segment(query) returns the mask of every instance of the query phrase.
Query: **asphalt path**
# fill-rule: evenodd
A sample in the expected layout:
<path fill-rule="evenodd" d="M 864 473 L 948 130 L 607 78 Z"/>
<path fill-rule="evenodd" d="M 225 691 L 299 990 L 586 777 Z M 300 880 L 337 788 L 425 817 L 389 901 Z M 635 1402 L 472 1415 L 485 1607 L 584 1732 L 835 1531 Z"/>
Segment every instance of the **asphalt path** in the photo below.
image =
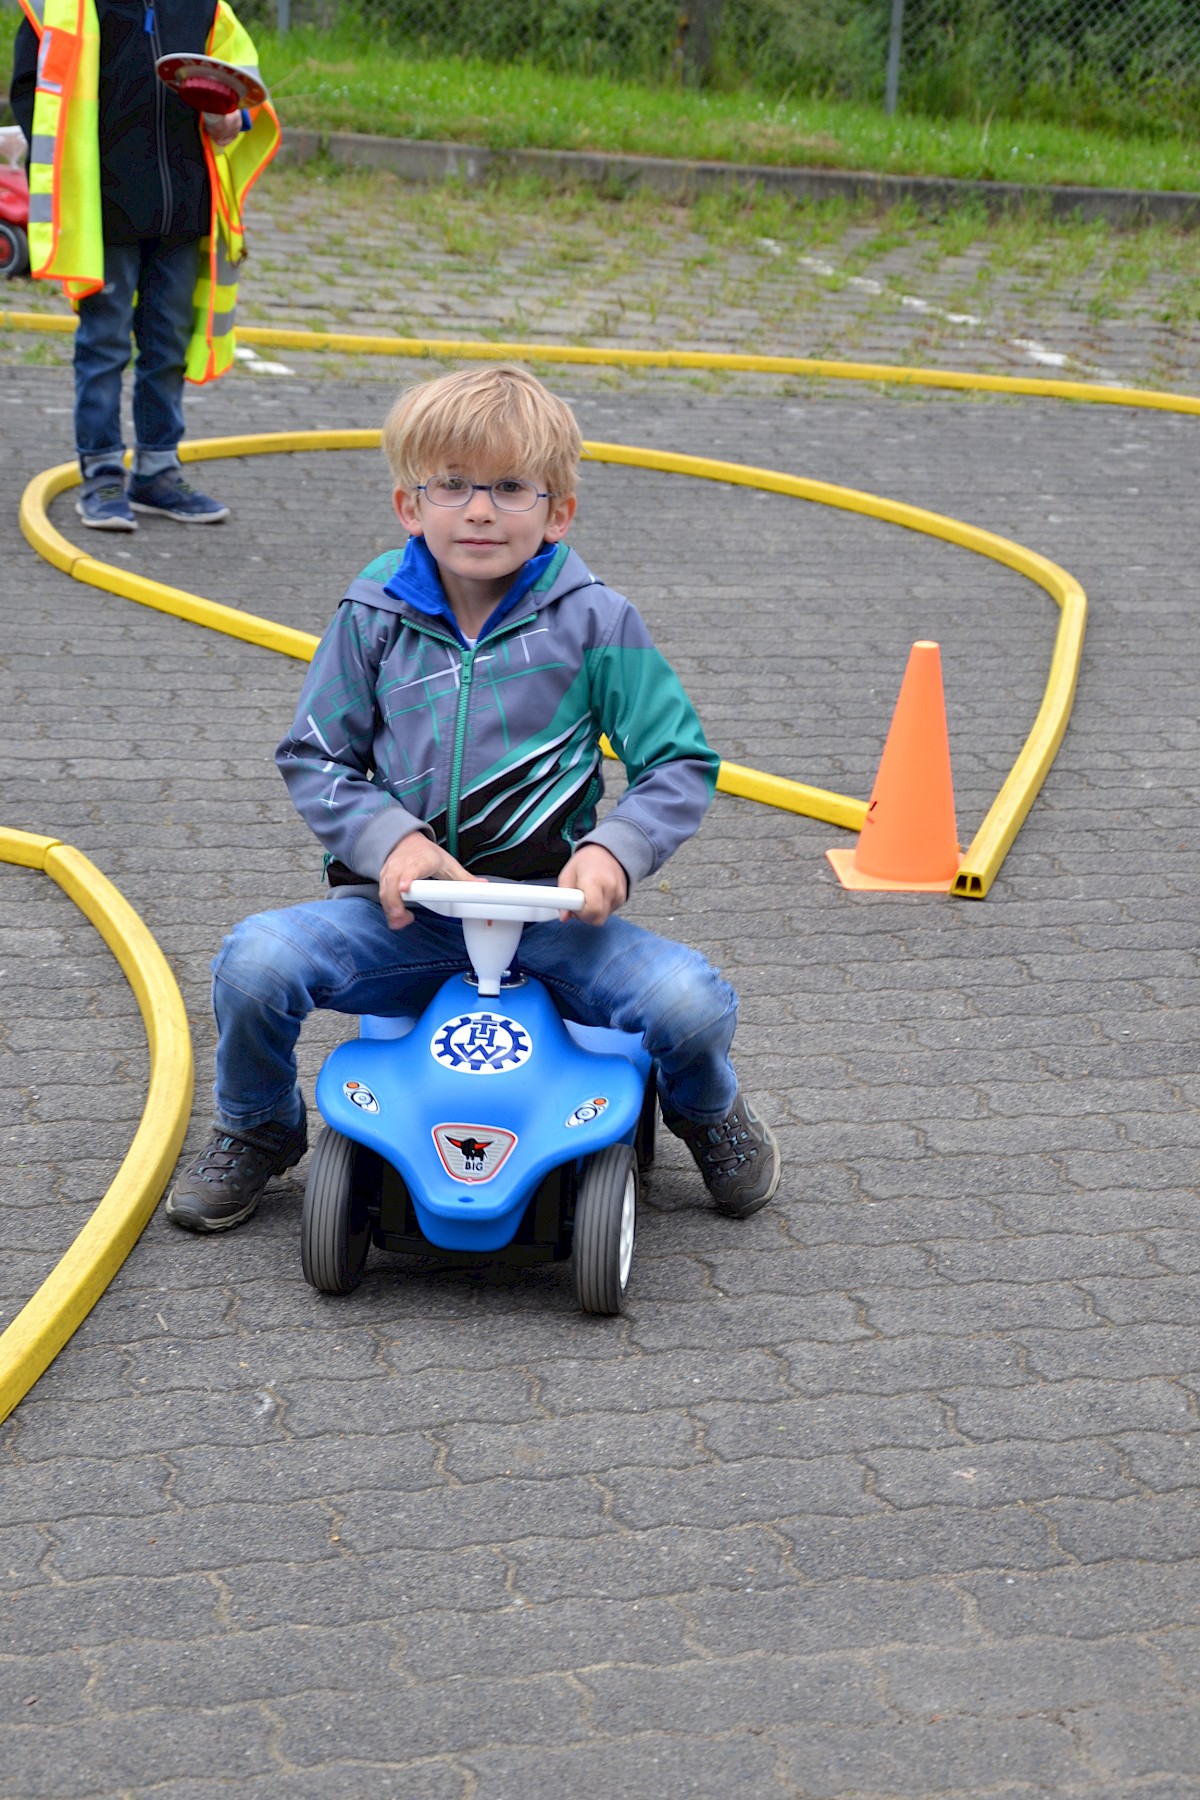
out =
<path fill-rule="evenodd" d="M 109 1292 L 0 1433 L 0 1766 L 9 1798 L 403 1795 L 418 1800 L 788 1795 L 800 1800 L 1042 1795 L 1183 1800 L 1200 1779 L 1197 1460 L 1196 995 L 1194 421 L 1057 404 L 590 377 L 563 372 L 586 436 L 747 461 L 887 494 L 979 523 L 1052 556 L 1082 580 L 1092 608 L 1075 716 L 1051 776 L 986 903 L 843 892 L 823 856 L 837 830 L 721 796 L 698 837 L 634 897 L 631 916 L 701 947 L 740 988 L 739 1072 L 780 1133 L 787 1168 L 776 1204 L 740 1225 L 715 1216 L 680 1148 L 668 1139 L 646 1187 L 629 1314 L 622 1322 L 580 1318 L 561 1270 L 417 1267 L 377 1253 L 353 1298 L 323 1299 L 302 1283 L 296 1226 L 304 1171 L 272 1185 L 252 1226 L 212 1242 L 183 1236 L 157 1214 Z M 203 1140 L 211 1048 L 206 969 L 224 931 L 247 912 L 317 894 L 321 854 L 295 818 L 270 760 L 302 678 L 299 666 L 72 582 L 32 556 L 14 526 L 24 481 L 70 453 L 69 385 L 58 367 L 0 367 L 3 822 L 78 845 L 140 911 L 177 973 L 192 1024 L 200 1080 L 190 1144 Z M 961 836 L 968 840 L 1036 712 L 1057 616 L 1042 590 L 957 548 L 795 501 L 635 470 L 588 467 L 573 542 L 597 572 L 637 600 L 726 757 L 859 795 L 868 792 L 911 641 L 941 642 Z M 0 1307 L 11 1318 L 85 1220 L 133 1135 L 145 1093 L 146 1055 L 134 998 L 98 937 L 46 877 L 0 868 Z M 150 521 L 102 555 L 308 630 L 320 630 L 349 576 L 396 537 L 378 456 L 341 452 L 211 464 L 203 480 L 237 510 L 211 533 Z M 404 367 L 344 379 L 308 364 L 285 380 L 235 375 L 190 408 L 192 432 L 378 424 Z M 306 1085 L 350 1022 L 329 1017 L 304 1034 Z M 68 496 L 53 519 L 79 539 Z"/>

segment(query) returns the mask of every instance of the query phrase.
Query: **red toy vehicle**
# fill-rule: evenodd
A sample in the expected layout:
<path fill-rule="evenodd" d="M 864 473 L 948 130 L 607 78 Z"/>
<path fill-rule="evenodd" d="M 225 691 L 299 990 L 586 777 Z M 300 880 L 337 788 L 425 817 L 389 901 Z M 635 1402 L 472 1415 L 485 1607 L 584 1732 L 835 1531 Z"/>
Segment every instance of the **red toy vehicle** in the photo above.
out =
<path fill-rule="evenodd" d="M 29 191 L 24 165 L 27 143 L 18 127 L 2 127 L 0 131 L 0 278 L 9 278 L 26 273 L 29 267 L 28 237 Z"/>

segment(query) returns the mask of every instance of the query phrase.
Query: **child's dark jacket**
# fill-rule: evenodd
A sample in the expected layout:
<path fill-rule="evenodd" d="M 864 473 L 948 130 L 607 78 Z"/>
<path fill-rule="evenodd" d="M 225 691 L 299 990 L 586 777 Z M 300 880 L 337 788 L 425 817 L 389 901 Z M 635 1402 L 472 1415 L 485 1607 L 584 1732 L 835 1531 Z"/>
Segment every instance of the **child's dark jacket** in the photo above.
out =
<path fill-rule="evenodd" d="M 293 724 L 275 756 L 294 803 L 340 869 L 374 882 L 391 850 L 412 830 L 423 829 L 475 874 L 552 882 L 581 841 L 600 843 L 618 859 L 632 883 L 654 872 L 697 828 L 714 792 L 719 759 L 707 744 L 692 704 L 631 603 L 599 582 L 565 544 L 547 549 L 527 564 L 471 649 L 458 631 L 424 540 L 413 538 L 405 550 L 376 559 L 352 584 L 316 653 Z M 625 766 L 630 784 L 611 813 L 597 826 L 595 810 L 603 789 L 599 740 L 603 732 Z"/>
<path fill-rule="evenodd" d="M 158 0 L 150 7 L 142 0 L 96 0 L 100 37 L 98 119 L 103 235 L 105 243 L 125 245 L 161 235 L 176 241 L 202 237 L 209 229 L 209 181 L 197 114 L 162 85 L 155 76 L 155 58 L 169 53 L 205 51 L 213 24 L 217 0 Z M 27 19 L 22 21 L 15 40 L 11 101 L 14 117 L 31 141 L 39 43 Z"/>

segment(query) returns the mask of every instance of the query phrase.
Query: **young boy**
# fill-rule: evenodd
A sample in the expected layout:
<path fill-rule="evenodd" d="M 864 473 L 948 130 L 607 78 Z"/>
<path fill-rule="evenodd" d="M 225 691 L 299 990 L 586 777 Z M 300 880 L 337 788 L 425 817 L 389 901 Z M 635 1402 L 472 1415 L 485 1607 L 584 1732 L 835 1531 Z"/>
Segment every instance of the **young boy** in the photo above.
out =
<path fill-rule="evenodd" d="M 215 1136 L 175 1185 L 165 1209 L 175 1224 L 200 1232 L 235 1227 L 253 1214 L 266 1181 L 299 1161 L 308 1145 L 293 1046 L 311 1008 L 391 1016 L 419 1010 L 447 977 L 468 967 L 460 925 L 404 900 L 414 879 L 509 878 L 576 886 L 586 895 L 582 913 L 525 927 L 520 962 L 545 983 L 569 1018 L 641 1033 L 655 1062 L 665 1125 L 686 1142 L 720 1211 L 743 1218 L 769 1202 L 779 1185 L 780 1159 L 775 1137 L 742 1096 L 728 1055 L 736 1024 L 736 994 L 698 954 L 617 916 L 634 882 L 654 873 L 699 824 L 713 793 L 718 765 L 688 698 L 630 603 L 598 581 L 563 541 L 574 514 L 580 435 L 569 407 L 516 367 L 456 372 L 402 394 L 383 429 L 398 517 L 410 535 L 405 550 L 376 559 L 352 584 L 319 647 L 277 761 L 298 810 L 326 848 L 330 898 L 248 918 L 226 940 L 213 965 L 217 1031 Z M 621 755 L 630 783 L 613 811 L 598 825 L 602 732 Z"/>

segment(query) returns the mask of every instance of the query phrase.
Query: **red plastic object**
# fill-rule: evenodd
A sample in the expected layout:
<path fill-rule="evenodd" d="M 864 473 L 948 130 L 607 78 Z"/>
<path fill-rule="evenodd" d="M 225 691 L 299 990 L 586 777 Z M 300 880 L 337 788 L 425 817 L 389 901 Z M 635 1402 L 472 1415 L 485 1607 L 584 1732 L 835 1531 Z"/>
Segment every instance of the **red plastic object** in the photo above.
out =
<path fill-rule="evenodd" d="M 181 81 L 174 91 L 179 99 L 196 111 L 222 115 L 226 115 L 238 110 L 240 103 L 237 92 L 224 83 L 206 76 L 190 76 Z"/>
<path fill-rule="evenodd" d="M 254 107 L 262 104 L 267 95 L 261 80 L 247 70 L 214 57 L 198 54 L 172 53 L 158 58 L 155 67 L 159 78 L 187 104 L 197 110 L 221 114 L 231 113 L 242 107 Z"/>
<path fill-rule="evenodd" d="M 24 170 L 0 167 L 0 220 L 23 227 L 28 225 L 29 197 L 27 180 Z"/>

